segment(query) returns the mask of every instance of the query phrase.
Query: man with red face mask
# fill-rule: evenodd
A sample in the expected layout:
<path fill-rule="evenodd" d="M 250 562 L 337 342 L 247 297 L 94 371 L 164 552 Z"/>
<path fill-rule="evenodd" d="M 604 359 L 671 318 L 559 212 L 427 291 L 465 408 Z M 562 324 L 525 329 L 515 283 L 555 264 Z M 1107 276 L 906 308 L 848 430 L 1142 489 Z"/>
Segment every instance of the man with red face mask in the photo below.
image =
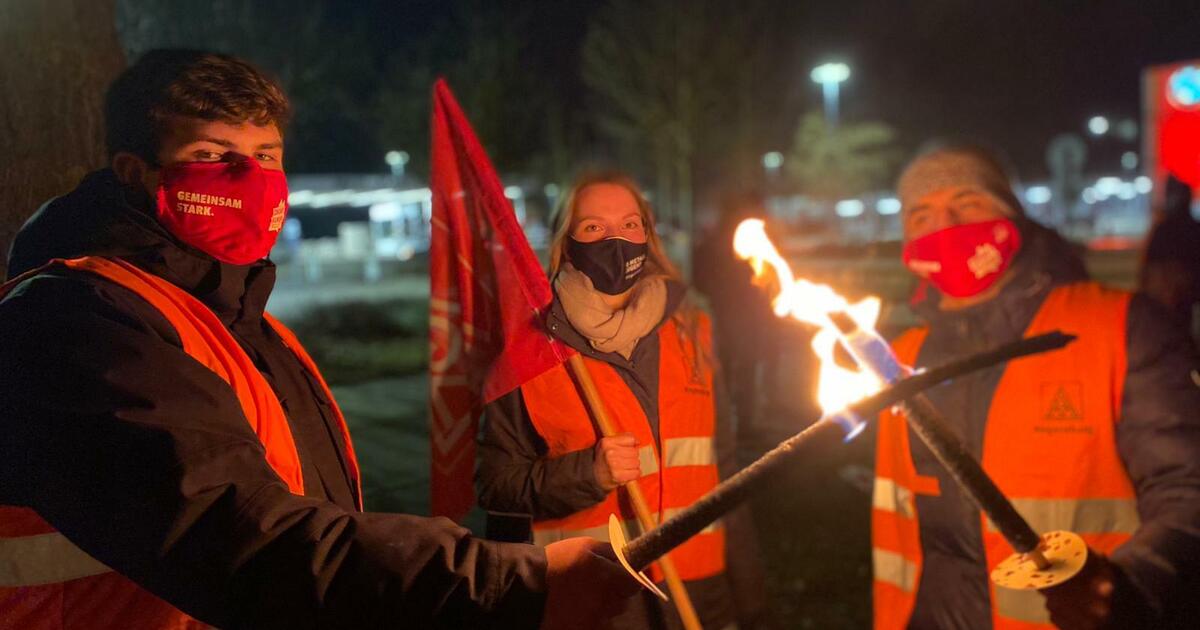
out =
<path fill-rule="evenodd" d="M 883 413 L 879 428 L 872 518 L 875 628 L 968 629 L 1094 628 L 1193 627 L 1180 608 L 1195 596 L 1200 557 L 1200 389 L 1194 381 L 1198 363 L 1185 334 L 1147 298 L 1105 288 L 1089 280 L 1076 249 L 1052 231 L 1026 218 L 996 157 L 976 147 L 948 146 L 924 153 L 907 166 L 898 183 L 904 233 L 903 263 L 921 279 L 913 306 L 927 324 L 902 334 L 893 345 L 902 361 L 921 368 L 1021 337 L 1056 329 L 1079 336 L 1067 349 L 976 373 L 930 391 L 929 397 L 1032 526 L 1042 532 L 1062 529 L 1080 533 L 1091 549 L 1088 565 L 1076 578 L 1045 593 L 1008 591 L 990 585 L 988 571 L 1013 551 L 898 415 Z"/>
<path fill-rule="evenodd" d="M 9 257 L 10 280 L 0 294 L 0 629 L 316 628 L 467 627 L 588 628 L 619 611 L 638 586 L 604 554 L 602 542 L 575 538 L 541 548 L 480 540 L 449 520 L 364 512 L 357 464 L 346 424 L 317 368 L 294 336 L 264 310 L 276 274 L 268 256 L 287 214 L 282 132 L 290 107 L 280 88 L 250 65 L 233 57 L 193 51 L 153 51 L 123 73 L 109 89 L 105 107 L 110 168 L 89 174 L 75 190 L 47 204 L 20 230 Z"/>

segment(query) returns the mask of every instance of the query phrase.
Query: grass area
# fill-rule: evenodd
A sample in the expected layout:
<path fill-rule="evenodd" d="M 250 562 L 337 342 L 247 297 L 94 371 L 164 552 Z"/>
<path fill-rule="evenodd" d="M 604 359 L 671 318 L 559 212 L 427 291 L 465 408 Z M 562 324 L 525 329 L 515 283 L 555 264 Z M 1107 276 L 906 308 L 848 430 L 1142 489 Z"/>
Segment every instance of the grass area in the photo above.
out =
<path fill-rule="evenodd" d="M 429 513 L 429 438 L 427 421 L 428 379 L 424 373 L 407 377 L 382 379 L 358 384 L 333 386 L 334 394 L 347 419 L 363 474 L 365 507 L 370 511 L 407 513 L 423 515 Z"/>
<path fill-rule="evenodd" d="M 424 372 L 428 364 L 428 302 L 423 300 L 393 300 L 384 302 L 359 301 L 314 307 L 289 323 L 321 369 L 324 376 L 332 384 L 351 384 L 415 374 Z"/>

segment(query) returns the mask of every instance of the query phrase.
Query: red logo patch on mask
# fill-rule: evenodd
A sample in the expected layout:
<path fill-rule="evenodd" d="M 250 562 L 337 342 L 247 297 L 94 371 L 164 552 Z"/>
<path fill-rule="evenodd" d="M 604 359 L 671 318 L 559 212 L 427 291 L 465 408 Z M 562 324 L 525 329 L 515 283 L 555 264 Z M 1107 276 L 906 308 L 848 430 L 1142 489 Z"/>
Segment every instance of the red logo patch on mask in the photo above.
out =
<path fill-rule="evenodd" d="M 903 262 L 913 273 L 929 281 L 945 294 L 955 297 L 967 297 L 976 295 L 991 286 L 1009 266 L 1021 246 L 1021 238 L 1015 224 L 1009 218 L 955 226 L 934 232 L 909 242 L 903 249 Z"/>
<path fill-rule="evenodd" d="M 267 256 L 274 244 L 286 218 L 288 193 L 286 177 L 282 171 L 265 169 L 254 160 L 242 159 L 234 161 L 214 162 L 182 162 L 163 168 L 156 196 L 156 214 L 158 221 L 183 242 L 202 251 L 223 262 L 239 265 L 250 264 Z"/>

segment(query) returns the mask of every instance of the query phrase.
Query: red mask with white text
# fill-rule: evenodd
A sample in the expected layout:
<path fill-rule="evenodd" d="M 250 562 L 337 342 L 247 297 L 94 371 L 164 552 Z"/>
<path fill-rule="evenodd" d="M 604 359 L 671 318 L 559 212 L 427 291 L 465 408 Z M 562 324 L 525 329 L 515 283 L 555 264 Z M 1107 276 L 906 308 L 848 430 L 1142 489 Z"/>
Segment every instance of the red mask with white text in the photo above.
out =
<path fill-rule="evenodd" d="M 905 264 L 914 274 L 929 281 L 946 295 L 959 298 L 977 295 L 992 285 L 1010 265 L 1021 246 L 1021 238 L 1017 227 L 1011 220 L 1005 218 L 949 227 L 912 240 L 904 247 L 902 256 Z"/>
<path fill-rule="evenodd" d="M 212 162 L 181 162 L 163 168 L 156 196 L 156 214 L 158 221 L 180 240 L 220 261 L 237 265 L 251 264 L 267 256 L 275 243 L 286 217 L 288 192 L 285 174 L 279 170 L 265 169 L 255 161 L 243 158 L 234 161 Z"/>

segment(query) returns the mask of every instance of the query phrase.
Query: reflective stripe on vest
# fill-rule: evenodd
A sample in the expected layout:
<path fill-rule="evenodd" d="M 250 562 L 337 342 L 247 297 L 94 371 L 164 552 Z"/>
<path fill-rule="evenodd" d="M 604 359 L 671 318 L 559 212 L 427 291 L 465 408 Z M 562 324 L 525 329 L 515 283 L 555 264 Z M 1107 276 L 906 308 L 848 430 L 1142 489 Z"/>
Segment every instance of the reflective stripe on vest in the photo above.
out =
<path fill-rule="evenodd" d="M 0 607 L 14 605 L 49 628 L 95 627 L 99 618 L 109 627 L 174 628 L 206 627 L 111 570 L 84 552 L 26 507 L 0 506 Z M 121 260 L 93 257 L 58 261 L 21 275 L 0 287 L 0 300 L 25 280 L 57 267 L 96 274 L 135 293 L 161 313 L 177 332 L 184 351 L 231 386 L 245 416 L 266 451 L 266 461 L 293 494 L 304 494 L 300 463 L 287 419 L 273 391 L 245 352 L 211 310 L 190 294 L 162 279 Z M 348 466 L 355 484 L 359 484 L 359 471 L 344 419 L 316 366 L 290 331 L 266 312 L 264 318 L 325 391 L 345 438 Z M 73 609 L 76 598 L 88 614 Z M 71 590 L 50 592 L 70 582 Z M 361 510 L 361 485 L 357 496 Z M 80 618 L 70 623 L 61 620 Z"/>
<path fill-rule="evenodd" d="M 83 551 L 57 531 L 43 534 L 10 538 L 0 538 L 0 587 L 14 587 L 35 586 L 67 581 L 109 572 L 109 568 Z"/>
<path fill-rule="evenodd" d="M 643 476 L 656 474 L 659 470 L 658 459 L 653 445 L 649 444 L 640 447 L 638 450 L 640 471 Z"/>
<path fill-rule="evenodd" d="M 534 529 L 533 534 L 533 541 L 535 545 L 543 546 L 569 538 L 578 537 L 587 537 L 602 541 L 609 542 L 608 524 L 605 525 L 580 529 Z M 642 534 L 636 519 L 627 519 L 622 521 L 622 525 L 628 541 Z M 654 520 L 658 521 L 658 514 L 653 514 Z"/>
<path fill-rule="evenodd" d="M 1129 294 L 1110 291 L 1090 282 L 1058 287 L 1050 292 L 1024 334 L 1028 336 L 1056 329 L 1079 337 L 1065 349 L 1015 361 L 1007 365 L 994 394 L 985 430 L 982 465 L 1037 532 L 1065 529 L 1078 532 L 1091 547 L 1107 554 L 1130 537 L 1139 525 L 1134 491 L 1117 452 L 1115 438 L 1125 372 L 1125 317 Z M 915 474 L 904 419 L 887 412 L 881 414 L 872 515 L 873 554 L 875 570 L 875 626 L 877 630 L 906 628 L 920 583 L 921 561 L 918 514 L 910 496 L 924 493 L 924 479 Z M 994 588 L 990 584 L 994 630 L 1050 628 L 1043 598 L 1037 593 Z M 1012 553 L 1012 548 L 981 514 L 987 568 L 991 568 Z M 893 344 L 899 360 L 913 365 L 927 331 L 911 330 Z M 1068 475 L 1061 466 L 1062 461 L 1087 462 L 1086 474 Z"/>
<path fill-rule="evenodd" d="M 711 436 L 673 438 L 665 441 L 665 466 L 669 467 L 686 466 L 701 466 L 716 465 L 716 459 L 714 443 Z"/>
<path fill-rule="evenodd" d="M 1140 519 L 1135 498 L 1042 499 L 1038 498 L 1010 498 L 1013 505 L 1035 531 L 1044 532 L 1059 530 L 1068 530 L 1079 534 L 1120 533 L 1132 535 L 1140 525 Z M 990 518 L 987 522 L 987 532 L 998 532 Z"/>
<path fill-rule="evenodd" d="M 701 361 L 697 345 L 704 348 L 703 354 L 710 357 L 707 318 L 700 319 L 695 343 L 682 334 L 674 319 L 659 328 L 660 357 L 659 376 L 659 439 L 657 443 L 639 401 L 610 364 L 586 357 L 584 362 L 604 397 L 609 413 L 619 430 L 632 433 L 638 441 L 642 476 L 637 481 L 657 522 L 678 512 L 704 495 L 719 482 L 714 442 L 715 418 L 712 390 L 712 372 L 707 359 Z M 547 445 L 549 458 L 595 446 L 595 427 L 571 377 L 563 366 L 556 366 L 522 386 L 522 394 L 532 423 Z M 614 490 L 599 503 L 563 518 L 533 522 L 534 543 L 543 544 L 578 535 L 607 540 L 608 514 L 617 513 L 631 535 L 638 533 L 635 516 L 623 495 Z M 716 522 L 671 553 L 679 573 L 686 580 L 701 579 L 724 571 L 724 528 Z M 661 579 L 656 566 L 650 569 L 652 579 Z"/>
<path fill-rule="evenodd" d="M 918 564 L 909 560 L 898 553 L 877 548 L 872 548 L 872 561 L 875 580 L 881 581 L 895 586 L 901 590 L 910 593 L 915 592 L 918 573 Z"/>
<path fill-rule="evenodd" d="M 888 512 L 897 512 L 907 518 L 913 518 L 915 514 L 915 508 L 913 500 L 913 494 L 911 490 L 896 483 L 891 479 L 883 477 L 876 477 L 873 490 L 873 508 Z"/>

